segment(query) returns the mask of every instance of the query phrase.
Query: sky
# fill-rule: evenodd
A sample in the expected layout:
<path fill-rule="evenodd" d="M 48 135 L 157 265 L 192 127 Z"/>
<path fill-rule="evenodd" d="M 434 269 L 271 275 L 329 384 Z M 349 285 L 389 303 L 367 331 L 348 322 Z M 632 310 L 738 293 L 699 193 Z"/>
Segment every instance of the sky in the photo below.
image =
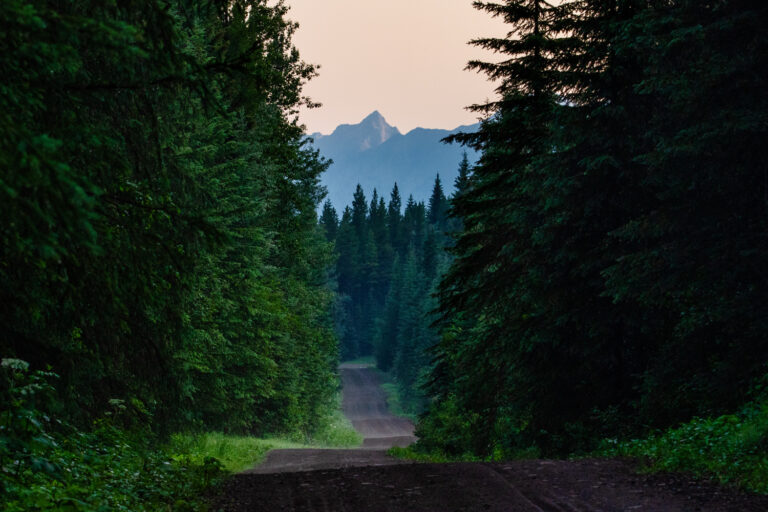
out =
<path fill-rule="evenodd" d="M 356 124 L 376 109 L 392 124 L 404 133 L 416 127 L 451 129 L 477 121 L 477 114 L 467 111 L 465 107 L 494 97 L 494 85 L 483 75 L 464 69 L 470 59 L 496 60 L 493 54 L 466 44 L 471 38 L 504 35 L 506 31 L 503 22 L 473 8 L 471 0 L 287 0 L 290 10 L 287 17 L 301 24 L 293 40 L 304 61 L 320 65 L 319 75 L 306 85 L 304 93 L 323 105 L 320 109 L 301 110 L 300 121 L 307 126 L 308 133 L 331 133 L 338 124 Z"/>

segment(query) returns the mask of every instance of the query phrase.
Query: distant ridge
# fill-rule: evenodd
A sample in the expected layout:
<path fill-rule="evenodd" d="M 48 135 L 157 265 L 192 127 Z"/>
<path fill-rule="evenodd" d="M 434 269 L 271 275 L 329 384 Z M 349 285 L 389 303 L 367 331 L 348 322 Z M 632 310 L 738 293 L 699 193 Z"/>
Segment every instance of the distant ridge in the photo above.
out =
<path fill-rule="evenodd" d="M 334 161 L 321 180 L 328 190 L 328 197 L 339 213 L 350 203 L 357 183 L 361 184 L 369 201 L 374 188 L 388 201 L 393 184 L 397 181 L 404 203 L 411 193 L 416 201 L 426 201 L 431 192 L 435 175 L 440 174 L 446 194 L 451 193 L 463 151 L 466 149 L 471 164 L 477 160 L 476 152 L 456 144 L 445 144 L 440 141 L 451 133 L 476 131 L 479 125 L 461 126 L 453 130 L 416 128 L 403 135 L 396 127 L 388 124 L 386 120 L 378 111 L 374 111 L 357 124 L 341 124 L 329 135 L 313 134 L 314 144 L 323 156 Z"/>
<path fill-rule="evenodd" d="M 353 150 L 364 151 L 377 146 L 385 142 L 395 135 L 401 135 L 398 129 L 389 125 L 384 118 L 378 111 L 374 111 L 359 123 L 355 125 L 345 124 L 338 126 L 331 135 L 313 134 L 313 137 L 318 144 L 324 144 L 329 147 L 338 146 L 346 151 Z"/>

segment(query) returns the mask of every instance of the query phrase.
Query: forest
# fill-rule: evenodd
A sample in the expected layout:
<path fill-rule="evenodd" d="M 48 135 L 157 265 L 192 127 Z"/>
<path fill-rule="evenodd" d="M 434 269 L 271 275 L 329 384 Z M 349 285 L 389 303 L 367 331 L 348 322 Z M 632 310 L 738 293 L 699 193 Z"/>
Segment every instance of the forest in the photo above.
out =
<path fill-rule="evenodd" d="M 330 200 L 324 203 L 319 222 L 329 242 L 333 243 L 337 254 L 336 267 L 332 269 L 330 283 L 337 294 L 333 311 L 335 331 L 338 337 L 341 360 L 353 360 L 363 356 L 373 356 L 379 369 L 390 374 L 395 380 L 405 412 L 415 415 L 424 411 L 428 400 L 422 388 L 427 381 L 431 360 L 429 349 L 438 342 L 438 333 L 431 325 L 436 319 L 434 311 L 438 304 L 433 296 L 440 278 L 447 269 L 451 258 L 445 250 L 452 243 L 448 234 L 458 232 L 461 222 L 448 216 L 452 199 L 463 191 L 467 185 L 470 168 L 466 153 L 458 168 L 459 172 L 454 184 L 455 192 L 451 198 L 446 197 L 439 174 L 435 178 L 433 190 L 427 204 L 415 201 L 410 194 L 404 206 L 398 185 L 394 184 L 387 203 L 374 188 L 369 204 L 362 188 L 358 185 L 350 206 L 345 207 L 340 219 Z"/>
<path fill-rule="evenodd" d="M 665 469 L 701 472 L 768 493 L 768 148 L 768 5 L 759 0 L 511 0 L 473 3 L 477 9 L 504 21 L 509 32 L 502 38 L 478 36 L 471 44 L 496 52 L 496 62 L 472 61 L 467 66 L 497 84 L 496 99 L 471 106 L 481 120 L 480 130 L 447 139 L 481 152 L 478 163 L 456 162 L 461 174 L 448 194 L 438 175 L 428 204 L 406 199 L 395 183 L 388 197 L 358 188 L 348 208 L 326 202 L 319 177 L 331 163 L 311 147 L 298 115 L 301 106 L 318 107 L 301 90 L 318 70 L 300 59 L 286 2 L 261 0 L 76 1 L 4 0 L 0 5 L 0 482 L 4 510 L 197 510 L 200 493 L 223 476 L 220 462 L 168 448 L 173 434 L 215 432 L 259 436 L 289 434 L 311 440 L 328 427 L 339 396 L 338 362 L 368 356 L 393 377 L 407 411 L 419 415 L 414 453 L 477 460 L 593 454 L 651 456 Z"/>
<path fill-rule="evenodd" d="M 91 448 L 95 454 L 128 431 L 143 430 L 138 439 L 163 439 L 176 431 L 217 431 L 251 433 L 299 432 L 309 436 L 322 425 L 337 396 L 337 352 L 324 269 L 333 259 L 332 249 L 317 228 L 316 208 L 323 194 L 318 177 L 328 164 L 307 146 L 296 116 L 303 84 L 316 73 L 314 67 L 302 62 L 290 39 L 296 26 L 285 19 L 286 5 L 260 1 L 161 2 L 127 1 L 29 2 L 16 0 L 1 4 L 0 66 L 4 76 L 0 93 L 0 246 L 0 344 L 3 360 L 0 401 L 0 463 L 7 510 L 56 509 L 77 501 L 93 504 L 76 510 L 158 509 L 147 496 L 129 504 L 91 493 L 86 473 L 99 459 L 81 467 L 85 481 L 73 480 L 70 455 Z M 111 430 L 81 446 L 92 432 L 104 429 L 107 418 Z M 154 485 L 155 477 L 143 474 L 141 485 Z M 175 486 L 173 474 L 162 482 Z"/>

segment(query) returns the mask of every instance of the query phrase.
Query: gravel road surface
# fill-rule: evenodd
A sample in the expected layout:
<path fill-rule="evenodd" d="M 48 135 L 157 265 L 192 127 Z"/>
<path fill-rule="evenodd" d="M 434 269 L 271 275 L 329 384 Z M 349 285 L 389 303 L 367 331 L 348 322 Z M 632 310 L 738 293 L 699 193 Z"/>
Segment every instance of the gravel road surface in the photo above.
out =
<path fill-rule="evenodd" d="M 264 463 L 251 470 L 233 477 L 214 501 L 212 509 L 224 512 L 282 511 L 289 512 L 463 512 L 476 511 L 521 512 L 620 512 L 640 511 L 663 512 L 768 512 L 768 497 L 744 494 L 715 484 L 681 475 L 639 475 L 631 461 L 608 460 L 551 461 L 547 460 L 517 461 L 502 463 L 409 464 L 386 455 L 385 448 L 406 445 L 413 441 L 413 426 L 410 421 L 390 415 L 376 372 L 362 365 L 346 365 L 341 368 L 344 390 L 343 410 L 353 425 L 366 438 L 362 448 L 350 450 L 275 450 L 270 453 Z"/>
<path fill-rule="evenodd" d="M 340 367 L 343 390 L 343 411 L 356 430 L 361 433 L 364 439 L 361 449 L 346 450 L 332 449 L 288 450 L 274 450 L 269 453 L 263 463 L 245 472 L 253 474 L 265 474 L 339 468 L 401 464 L 403 462 L 386 455 L 386 450 L 394 446 L 406 446 L 415 441 L 413 424 L 410 420 L 392 415 L 389 411 L 385 394 L 381 387 L 380 379 L 374 370 L 367 365 L 357 364 L 345 364 Z"/>

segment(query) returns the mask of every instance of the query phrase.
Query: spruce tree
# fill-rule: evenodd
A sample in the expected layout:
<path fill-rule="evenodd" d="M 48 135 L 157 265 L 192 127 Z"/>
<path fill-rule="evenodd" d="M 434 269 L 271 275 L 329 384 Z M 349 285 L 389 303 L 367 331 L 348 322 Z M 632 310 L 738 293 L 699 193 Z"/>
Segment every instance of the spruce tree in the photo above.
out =
<path fill-rule="evenodd" d="M 368 224 L 367 225 L 368 215 L 368 207 L 365 194 L 360 184 L 358 184 L 354 193 L 351 212 L 352 216 L 351 221 L 357 237 L 359 246 L 363 247 L 367 238 Z"/>
<path fill-rule="evenodd" d="M 642 372 L 640 410 L 644 422 L 662 427 L 698 415 L 729 411 L 738 407 L 765 372 L 763 363 L 768 357 L 766 317 L 762 311 L 768 289 L 763 269 L 768 266 L 768 243 L 755 233 L 765 232 L 768 188 L 765 178 L 766 123 L 757 120 L 768 118 L 768 103 L 762 92 L 768 84 L 767 62 L 768 38 L 763 26 L 768 17 L 766 3 L 735 0 L 711 3 L 681 0 L 662 7 L 656 7 L 626 21 L 617 51 L 637 51 L 642 76 L 635 79 L 635 90 L 645 99 L 643 124 L 632 155 L 644 170 L 638 182 L 647 199 L 636 205 L 630 219 L 612 233 L 611 242 L 628 249 L 604 271 L 608 296 L 629 310 L 646 312 L 648 339 L 643 348 L 652 347 Z"/>
<path fill-rule="evenodd" d="M 454 182 L 454 189 L 455 187 L 454 197 L 464 192 L 469 186 L 470 167 L 466 150 L 464 151 L 458 169 L 458 174 Z"/>
<path fill-rule="evenodd" d="M 482 323 L 455 344 L 436 347 L 438 363 L 458 366 L 464 375 L 461 390 L 456 390 L 462 407 L 486 417 L 483 428 L 475 434 L 488 447 L 496 433 L 496 421 L 510 421 L 519 429 L 532 423 L 528 407 L 510 411 L 508 405 L 514 396 L 524 396 L 531 391 L 515 380 L 526 367 L 516 357 L 526 355 L 525 349 L 541 341 L 534 332 L 537 324 L 532 321 L 547 303 L 529 292 L 549 277 L 528 270 L 541 256 L 529 242 L 535 239 L 534 229 L 541 221 L 541 189 L 546 180 L 540 164 L 552 153 L 552 115 L 558 109 L 557 96 L 560 66 L 557 60 L 565 43 L 558 31 L 560 9 L 540 0 L 512 0 L 502 3 L 475 3 L 476 7 L 503 18 L 510 26 L 508 37 L 476 39 L 472 44 L 501 53 L 505 59 L 499 63 L 472 61 L 468 67 L 484 72 L 492 79 L 499 79 L 498 100 L 472 108 L 488 115 L 477 133 L 459 135 L 449 138 L 472 145 L 483 154 L 473 170 L 472 185 L 453 199 L 453 212 L 461 218 L 464 228 L 452 250 L 456 258 L 440 286 L 440 311 L 445 322 L 464 317 L 482 319 Z M 484 354 L 496 354 L 490 361 Z M 437 395 L 446 391 L 433 389 Z"/>
<path fill-rule="evenodd" d="M 330 200 L 326 200 L 324 204 L 320 219 L 320 223 L 326 238 L 330 242 L 335 241 L 339 222 L 338 215 Z"/>
<path fill-rule="evenodd" d="M 390 200 L 388 205 L 387 222 L 389 233 L 389 241 L 392 248 L 401 255 L 403 250 L 402 245 L 402 202 L 397 183 L 395 183 L 391 192 Z"/>
<path fill-rule="evenodd" d="M 427 219 L 429 223 L 435 226 L 438 230 L 442 231 L 445 229 L 446 213 L 448 208 L 447 199 L 444 193 L 440 179 L 439 172 L 436 176 L 432 193 L 429 199 L 427 213 Z"/>

